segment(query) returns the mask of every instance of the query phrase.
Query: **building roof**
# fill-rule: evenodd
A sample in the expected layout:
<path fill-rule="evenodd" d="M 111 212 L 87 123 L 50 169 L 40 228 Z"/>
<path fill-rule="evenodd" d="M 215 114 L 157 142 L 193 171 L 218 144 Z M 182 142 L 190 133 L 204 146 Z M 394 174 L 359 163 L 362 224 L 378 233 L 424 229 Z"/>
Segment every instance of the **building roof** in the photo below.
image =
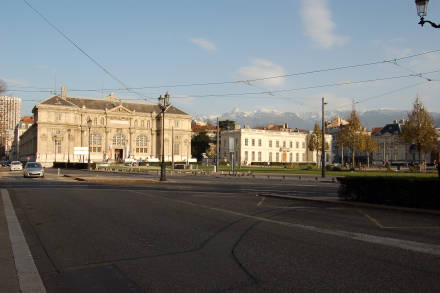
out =
<path fill-rule="evenodd" d="M 192 123 L 191 126 L 193 132 L 203 132 L 201 131 L 210 132 L 215 132 L 217 131 L 217 127 L 216 126 L 208 125 L 200 125 L 196 123 Z"/>
<path fill-rule="evenodd" d="M 387 133 L 394 135 L 394 134 L 401 135 L 402 133 L 402 128 L 404 125 L 405 124 L 396 123 L 393 123 L 385 125 L 380 131 L 379 131 L 374 134 L 375 135 L 383 135 Z"/>
<path fill-rule="evenodd" d="M 382 127 L 373 127 L 371 132 L 372 134 L 373 135 L 374 135 L 380 131 L 381 129 L 382 131 Z"/>
<path fill-rule="evenodd" d="M 24 116 L 20 121 L 24 123 L 30 123 L 30 124 L 34 123 L 34 120 L 32 116 Z"/>
<path fill-rule="evenodd" d="M 131 111 L 142 113 L 150 113 L 154 112 L 158 113 L 162 111 L 159 106 L 154 104 L 149 104 L 135 103 L 125 102 L 122 100 L 115 97 L 112 94 L 106 98 L 102 99 L 83 98 L 71 97 L 61 97 L 56 95 L 40 103 L 42 105 L 47 105 L 68 107 L 83 108 L 91 109 L 96 110 L 109 110 L 117 107 L 122 106 Z M 184 115 L 188 115 L 188 114 L 173 106 L 170 106 L 166 112 L 167 113 Z"/>

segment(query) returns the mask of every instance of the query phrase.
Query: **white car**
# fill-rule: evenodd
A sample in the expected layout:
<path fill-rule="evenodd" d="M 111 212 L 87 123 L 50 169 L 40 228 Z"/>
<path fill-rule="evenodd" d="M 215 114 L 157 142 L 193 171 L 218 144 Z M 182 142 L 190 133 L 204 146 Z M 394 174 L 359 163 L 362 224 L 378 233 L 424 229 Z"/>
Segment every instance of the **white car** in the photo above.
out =
<path fill-rule="evenodd" d="M 10 171 L 22 171 L 23 167 L 21 162 L 19 161 L 12 161 L 10 164 Z"/>

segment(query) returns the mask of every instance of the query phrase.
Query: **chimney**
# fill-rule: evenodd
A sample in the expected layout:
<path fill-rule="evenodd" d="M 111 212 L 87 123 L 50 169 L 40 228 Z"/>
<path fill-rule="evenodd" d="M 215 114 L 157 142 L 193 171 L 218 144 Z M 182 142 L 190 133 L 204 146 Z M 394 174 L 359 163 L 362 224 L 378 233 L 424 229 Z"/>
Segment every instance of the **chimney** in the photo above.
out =
<path fill-rule="evenodd" d="M 61 98 L 64 98 L 62 99 L 66 98 L 66 88 L 67 87 L 63 86 L 61 88 Z"/>

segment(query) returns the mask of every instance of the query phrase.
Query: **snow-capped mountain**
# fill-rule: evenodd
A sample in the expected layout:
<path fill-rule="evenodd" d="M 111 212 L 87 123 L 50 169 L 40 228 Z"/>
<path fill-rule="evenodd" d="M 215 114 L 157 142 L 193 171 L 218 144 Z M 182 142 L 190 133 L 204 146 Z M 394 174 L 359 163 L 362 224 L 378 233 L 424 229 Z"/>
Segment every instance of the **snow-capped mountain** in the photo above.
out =
<path fill-rule="evenodd" d="M 231 111 L 224 113 L 218 116 L 214 115 L 194 117 L 196 120 L 203 121 L 209 121 L 214 124 L 217 117 L 221 120 L 232 120 L 241 125 L 250 125 L 251 127 L 264 126 L 270 123 L 273 124 L 281 124 L 287 122 L 290 128 L 312 129 L 315 122 L 321 120 L 320 114 L 314 113 L 305 113 L 283 112 L 275 110 L 259 110 L 250 112 L 242 111 L 236 108 Z M 363 125 L 369 129 L 373 127 L 381 127 L 396 120 L 407 119 L 408 112 L 404 111 L 384 109 L 374 110 L 358 111 L 358 115 Z M 330 120 L 339 116 L 346 120 L 351 111 L 334 111 L 326 113 L 326 120 Z M 440 113 L 432 112 L 431 114 L 434 120 L 435 127 L 440 127 Z"/>

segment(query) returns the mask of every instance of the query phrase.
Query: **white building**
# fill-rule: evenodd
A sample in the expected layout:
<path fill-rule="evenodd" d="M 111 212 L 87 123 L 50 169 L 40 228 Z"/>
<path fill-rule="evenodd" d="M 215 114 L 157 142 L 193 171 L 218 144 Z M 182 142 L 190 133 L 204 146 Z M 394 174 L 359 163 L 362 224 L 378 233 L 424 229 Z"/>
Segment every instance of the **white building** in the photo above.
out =
<path fill-rule="evenodd" d="M 221 131 L 220 160 L 228 161 L 232 161 L 232 151 L 234 154 L 234 159 L 237 164 L 244 165 L 249 165 L 253 163 L 316 163 L 316 151 L 312 151 L 308 150 L 308 141 L 312 132 L 307 132 L 299 130 L 293 130 L 287 127 L 287 124 L 283 124 L 281 128 L 269 127 L 277 130 L 261 129 L 252 129 L 247 126 L 243 129 L 238 128 L 234 130 Z M 331 150 L 326 150 L 326 162 L 332 162 Z M 330 147 L 332 139 L 331 135 L 325 135 L 325 139 Z"/>
<path fill-rule="evenodd" d="M 22 102 L 20 98 L 7 96 L 0 96 L 0 143 L 2 147 L 2 155 L 9 158 L 9 153 L 11 149 L 12 144 L 14 140 L 14 135 L 15 129 L 21 118 L 21 104 Z"/>

